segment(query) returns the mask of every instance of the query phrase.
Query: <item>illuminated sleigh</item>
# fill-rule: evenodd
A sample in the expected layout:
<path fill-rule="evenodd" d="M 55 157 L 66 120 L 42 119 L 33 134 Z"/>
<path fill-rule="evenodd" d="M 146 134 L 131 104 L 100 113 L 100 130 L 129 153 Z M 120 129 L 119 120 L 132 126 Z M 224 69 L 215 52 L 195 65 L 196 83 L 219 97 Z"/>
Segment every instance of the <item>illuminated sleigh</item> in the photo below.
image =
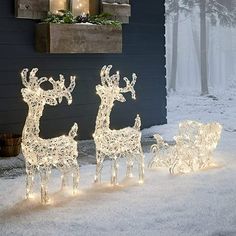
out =
<path fill-rule="evenodd" d="M 170 145 L 164 141 L 162 137 L 159 134 L 153 135 L 157 142 L 157 144 L 152 145 L 151 150 L 153 154 L 153 158 L 149 164 L 149 168 L 167 167 L 172 174 L 183 174 L 203 169 L 208 168 L 214 165 L 213 157 L 213 153 L 217 146 L 221 136 L 222 126 L 218 123 L 214 123 L 204 124 L 194 121 L 185 121 L 179 124 L 179 132 L 178 136 L 174 137 L 176 144 L 174 145 Z"/>

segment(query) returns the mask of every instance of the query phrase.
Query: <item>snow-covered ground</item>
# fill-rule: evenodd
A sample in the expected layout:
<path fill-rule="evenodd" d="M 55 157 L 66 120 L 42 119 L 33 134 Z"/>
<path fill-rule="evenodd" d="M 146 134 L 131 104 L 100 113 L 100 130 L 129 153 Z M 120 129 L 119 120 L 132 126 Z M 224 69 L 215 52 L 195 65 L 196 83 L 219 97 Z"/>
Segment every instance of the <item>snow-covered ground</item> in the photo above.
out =
<path fill-rule="evenodd" d="M 218 168 L 182 176 L 170 176 L 167 170 L 154 171 L 146 169 L 145 176 L 145 183 L 141 185 L 138 184 L 136 171 L 133 180 L 123 179 L 125 172 L 125 163 L 121 160 L 119 176 L 120 185 L 114 188 L 109 185 L 110 171 L 110 162 L 105 162 L 103 179 L 105 184 L 98 186 L 92 185 L 95 169 L 95 165 L 85 165 L 81 167 L 81 187 L 78 196 L 72 196 L 69 190 L 63 193 L 59 191 L 60 177 L 58 171 L 53 171 L 50 186 L 51 205 L 43 206 L 39 204 L 39 189 L 38 185 L 34 200 L 28 201 L 24 200 L 24 176 L 19 176 L 13 179 L 0 178 L 0 235 L 162 235 L 166 236 L 189 235 L 236 235 L 236 109 L 236 88 L 231 88 L 225 95 L 206 97 L 179 95 L 171 95 L 168 99 L 168 125 L 154 127 L 143 131 L 144 136 L 150 136 L 157 131 L 169 141 L 176 134 L 178 122 L 184 119 L 194 119 L 206 122 L 211 121 L 218 121 L 224 125 L 224 129 L 221 142 L 215 153 L 215 159 L 220 163 Z M 151 159 L 150 154 L 146 154 L 146 164 Z"/>

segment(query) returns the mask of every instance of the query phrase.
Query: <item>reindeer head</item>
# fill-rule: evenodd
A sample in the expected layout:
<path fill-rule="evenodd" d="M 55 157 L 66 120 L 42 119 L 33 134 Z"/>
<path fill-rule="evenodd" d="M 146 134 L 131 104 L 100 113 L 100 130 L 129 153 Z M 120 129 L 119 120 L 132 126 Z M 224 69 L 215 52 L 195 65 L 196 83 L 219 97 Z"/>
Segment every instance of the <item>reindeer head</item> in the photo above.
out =
<path fill-rule="evenodd" d="M 97 85 L 96 87 L 96 91 L 97 93 L 100 97 L 102 101 L 108 101 L 113 103 L 115 101 L 125 102 L 126 100 L 124 96 L 123 97 L 123 93 L 126 93 L 131 92 L 132 96 L 133 99 L 137 99 L 136 98 L 134 87 L 137 78 L 136 74 L 132 74 L 132 82 L 130 82 L 125 76 L 124 80 L 126 83 L 126 87 L 122 88 L 119 87 L 120 77 L 119 71 L 111 76 L 110 75 L 110 71 L 112 68 L 111 64 L 108 66 L 104 66 L 101 71 L 101 85 Z"/>
<path fill-rule="evenodd" d="M 28 74 L 29 70 L 27 69 L 23 69 L 21 73 L 22 82 L 25 87 L 21 90 L 24 101 L 28 104 L 30 104 L 33 106 L 43 105 L 47 104 L 53 106 L 57 105 L 57 104 L 62 102 L 63 96 L 67 99 L 69 106 L 72 102 L 72 98 L 71 93 L 73 90 L 75 86 L 75 77 L 71 76 L 70 80 L 70 84 L 68 88 L 66 88 L 64 82 L 65 82 L 64 77 L 63 75 L 60 75 L 60 79 L 58 81 L 54 81 L 53 78 L 49 78 L 49 79 L 45 77 L 39 78 L 36 75 L 39 69 L 35 68 L 30 71 L 29 76 Z M 45 82 L 47 81 L 52 84 L 53 88 L 54 89 L 48 90 L 43 90 L 40 86 L 40 85 Z"/>

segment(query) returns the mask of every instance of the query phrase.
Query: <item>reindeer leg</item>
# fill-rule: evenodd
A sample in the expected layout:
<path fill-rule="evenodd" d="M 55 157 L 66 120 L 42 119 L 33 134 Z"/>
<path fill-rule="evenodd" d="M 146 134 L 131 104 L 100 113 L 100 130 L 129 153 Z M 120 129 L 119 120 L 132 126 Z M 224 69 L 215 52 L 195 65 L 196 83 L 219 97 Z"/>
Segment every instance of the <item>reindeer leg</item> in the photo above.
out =
<path fill-rule="evenodd" d="M 113 185 L 117 185 L 118 175 L 118 159 L 116 156 L 112 158 L 112 169 L 111 184 Z"/>
<path fill-rule="evenodd" d="M 63 191 L 65 189 L 66 185 L 65 175 L 64 171 L 62 171 L 61 178 L 61 191 Z"/>
<path fill-rule="evenodd" d="M 28 199 L 32 196 L 32 192 L 34 181 L 35 171 L 36 171 L 34 166 L 33 166 L 29 163 L 27 161 L 26 166 L 26 171 L 27 175 L 26 180 L 26 199 Z"/>
<path fill-rule="evenodd" d="M 64 190 L 68 184 L 68 169 L 62 168 L 61 171 L 62 172 L 61 179 L 61 190 Z"/>
<path fill-rule="evenodd" d="M 133 170 L 133 166 L 134 164 L 133 160 L 133 156 L 130 154 L 127 158 L 127 168 L 126 177 L 131 178 L 133 177 L 133 172 L 132 174 Z"/>
<path fill-rule="evenodd" d="M 93 182 L 97 183 L 101 183 L 101 174 L 103 166 L 104 157 L 102 153 L 98 151 L 96 153 L 97 164 L 96 166 L 96 170 L 95 181 Z"/>
<path fill-rule="evenodd" d="M 66 166 L 65 163 L 62 165 L 58 166 L 58 170 L 59 168 L 61 172 L 61 191 L 65 190 L 65 189 L 69 184 L 68 178 L 70 173 L 71 174 L 72 174 L 73 179 L 74 177 L 74 171 L 75 165 L 73 161 L 72 160 L 68 160 Z"/>
<path fill-rule="evenodd" d="M 72 172 L 73 180 L 73 194 L 76 194 L 78 192 L 79 186 L 80 174 L 79 169 L 79 165 L 76 160 L 74 163 L 73 174 Z"/>
<path fill-rule="evenodd" d="M 139 183 L 143 183 L 144 181 L 144 155 L 141 147 L 140 146 L 139 153 L 140 157 L 139 158 L 138 169 L 139 167 Z"/>
<path fill-rule="evenodd" d="M 48 190 L 48 184 L 51 171 L 51 166 L 44 166 L 40 169 L 41 185 L 41 203 L 43 204 L 47 204 L 49 203 Z"/>

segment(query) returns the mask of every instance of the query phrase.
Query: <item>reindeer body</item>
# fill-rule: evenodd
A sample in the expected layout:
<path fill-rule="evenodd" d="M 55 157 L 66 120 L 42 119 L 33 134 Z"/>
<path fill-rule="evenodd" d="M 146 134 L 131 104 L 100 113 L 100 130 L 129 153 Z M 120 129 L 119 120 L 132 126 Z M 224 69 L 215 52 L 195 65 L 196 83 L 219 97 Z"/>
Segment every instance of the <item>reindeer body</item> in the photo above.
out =
<path fill-rule="evenodd" d="M 37 138 L 29 140 L 29 143 L 22 142 L 22 146 L 23 154 L 30 153 L 32 153 L 32 157 L 31 155 L 26 161 L 30 163 L 33 164 L 37 163 L 40 166 L 50 163 L 50 165 L 54 166 L 58 168 L 63 165 L 67 162 L 75 159 L 75 153 L 77 153 L 77 142 L 75 142 L 73 137 L 65 136 L 61 136 L 56 138 L 48 139 Z M 66 158 L 60 158 L 62 154 Z M 57 154 L 60 153 L 60 155 Z"/>
<path fill-rule="evenodd" d="M 54 81 L 52 78 L 48 79 L 44 77 L 40 79 L 36 77 L 37 69 L 33 69 L 30 73 L 29 80 L 27 79 L 28 69 L 24 69 L 21 74 L 23 83 L 25 87 L 22 90 L 23 99 L 28 104 L 29 109 L 22 135 L 22 151 L 26 161 L 26 171 L 27 175 L 26 184 L 26 197 L 29 198 L 32 193 L 32 190 L 34 181 L 34 177 L 37 171 L 40 173 L 41 181 L 41 200 L 44 205 L 49 202 L 47 186 L 49 181 L 51 170 L 53 166 L 59 169 L 62 173 L 62 188 L 67 184 L 66 178 L 70 172 L 73 177 L 73 192 L 77 192 L 79 181 L 79 166 L 77 160 L 78 152 L 77 147 L 77 143 L 74 139 L 77 134 L 78 125 L 75 123 L 68 135 L 64 135 L 59 137 L 48 139 L 43 139 L 39 136 L 40 130 L 39 126 L 41 117 L 43 113 L 44 107 L 46 104 L 54 106 L 61 102 L 63 97 L 67 98 L 69 105 L 72 101 L 71 93 L 75 86 L 75 78 L 71 76 L 71 83 L 69 87 L 65 89 L 63 76 L 60 76 L 60 81 Z M 45 81 L 49 81 L 53 85 L 53 89 L 45 91 L 39 85 Z"/>
<path fill-rule="evenodd" d="M 108 156 L 111 155 L 116 155 L 123 154 L 131 152 L 131 153 L 138 149 L 140 145 L 141 140 L 141 132 L 131 127 L 130 127 L 119 130 L 114 130 L 100 131 L 101 137 L 96 137 L 96 143 L 99 143 L 95 146 L 100 150 L 104 150 L 103 153 Z M 127 137 L 125 138 L 126 142 L 124 142 L 124 134 L 127 134 Z M 114 146 L 120 147 L 118 149 L 114 148 Z M 137 140 L 139 140 L 140 141 L 138 144 Z"/>
<path fill-rule="evenodd" d="M 125 97 L 121 94 L 124 93 L 131 92 L 134 100 L 135 96 L 134 86 L 136 82 L 136 76 L 137 75 L 133 74 L 133 81 L 130 83 L 127 78 L 123 79 L 126 81 L 127 87 L 125 88 L 120 88 L 119 85 L 120 76 L 119 73 L 111 76 L 109 74 L 112 66 L 104 66 L 101 72 L 101 78 L 102 84 L 96 87 L 97 93 L 100 96 L 101 100 L 97 117 L 95 131 L 93 135 L 96 146 L 96 153 L 97 165 L 95 178 L 95 182 L 101 182 L 101 175 L 103 164 L 105 157 L 109 157 L 112 161 L 112 171 L 111 184 L 117 184 L 118 160 L 119 158 L 124 157 L 127 159 L 127 176 L 131 177 L 134 160 L 137 159 L 139 167 L 139 181 L 143 183 L 144 175 L 144 157 L 141 145 L 141 133 L 140 131 L 141 121 L 139 116 L 137 116 L 134 127 L 129 127 L 122 129 L 118 130 L 114 130 L 110 129 L 110 114 L 114 105 L 115 101 L 125 102 Z"/>

